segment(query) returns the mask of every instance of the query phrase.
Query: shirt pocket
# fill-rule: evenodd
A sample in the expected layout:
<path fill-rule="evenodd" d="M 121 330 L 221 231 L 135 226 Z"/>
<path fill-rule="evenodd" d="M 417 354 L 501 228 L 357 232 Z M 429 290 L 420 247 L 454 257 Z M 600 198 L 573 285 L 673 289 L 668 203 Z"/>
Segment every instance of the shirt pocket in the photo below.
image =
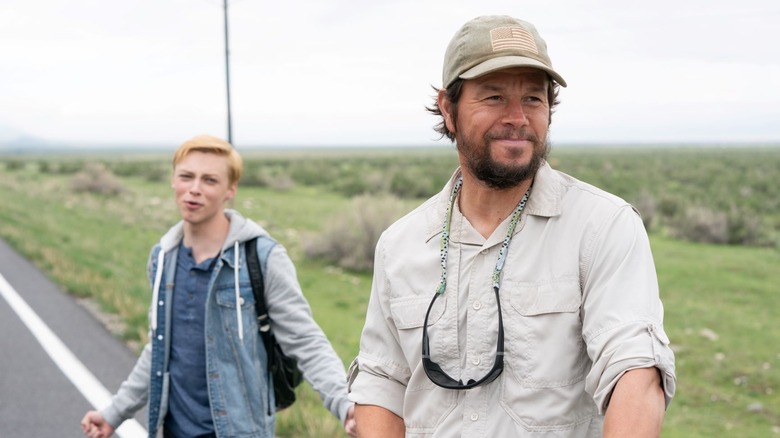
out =
<path fill-rule="evenodd" d="M 398 332 L 399 341 L 407 363 L 414 365 L 421 362 L 422 328 L 424 324 L 426 313 L 433 296 L 415 296 L 390 299 L 390 308 L 391 316 Z M 435 336 L 439 329 L 436 324 L 441 323 L 446 307 L 446 296 L 440 296 L 435 302 L 428 319 L 428 330 L 429 336 Z M 435 343 L 432 343 L 431 348 L 435 348 Z"/>
<path fill-rule="evenodd" d="M 581 293 L 578 278 L 564 278 L 545 282 L 533 283 L 518 282 L 506 284 L 502 289 L 502 293 L 508 293 L 510 302 L 508 321 L 505 325 L 507 333 L 507 353 L 510 371 L 524 386 L 534 388 L 544 388 L 566 386 L 584 379 L 589 363 L 585 344 L 582 337 L 582 323 L 580 315 Z"/>
<path fill-rule="evenodd" d="M 507 361 L 502 379 L 501 404 L 504 410 L 526 430 L 542 432 L 547 431 L 572 432 L 579 425 L 592 420 L 597 414 L 593 401 L 584 389 L 584 380 L 590 365 L 582 335 L 582 328 L 580 315 L 581 295 L 578 278 L 564 278 L 540 283 L 508 282 L 501 290 L 504 299 L 508 298 L 510 305 L 505 312 L 506 354 Z"/>
<path fill-rule="evenodd" d="M 425 297 L 420 296 L 395 298 L 390 300 L 390 308 L 392 316 L 396 326 L 400 330 L 422 328 L 429 305 L 433 298 L 433 295 Z M 442 316 L 446 307 L 446 296 L 440 296 L 435 302 L 428 320 L 429 325 L 435 324 Z"/>
<path fill-rule="evenodd" d="M 455 408 L 457 400 L 457 391 L 447 390 L 437 386 L 430 381 L 422 368 L 421 361 L 422 328 L 425 321 L 425 316 L 433 295 L 423 297 L 419 296 L 395 298 L 390 300 L 390 309 L 392 318 L 398 330 L 399 339 L 407 361 L 411 368 L 411 374 L 405 394 L 404 407 L 404 420 L 408 434 L 423 433 L 431 433 Z M 438 328 L 437 324 L 442 325 L 447 303 L 446 296 L 440 296 L 433 305 L 428 320 L 428 329 L 429 335 L 434 336 Z M 430 402 L 435 399 L 435 403 Z"/>

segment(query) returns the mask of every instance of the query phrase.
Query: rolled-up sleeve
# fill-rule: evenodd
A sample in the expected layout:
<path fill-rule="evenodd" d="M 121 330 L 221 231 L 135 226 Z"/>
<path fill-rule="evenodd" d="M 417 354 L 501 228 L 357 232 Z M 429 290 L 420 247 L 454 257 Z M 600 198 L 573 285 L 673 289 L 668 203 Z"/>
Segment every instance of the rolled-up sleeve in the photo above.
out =
<path fill-rule="evenodd" d="M 629 370 L 654 367 L 659 369 L 667 408 L 674 394 L 676 385 L 673 352 L 663 326 L 663 306 L 660 299 L 655 268 L 648 238 L 639 216 L 630 206 L 618 210 L 609 221 L 593 232 L 593 237 L 585 249 L 582 260 L 583 277 L 583 336 L 593 365 L 586 379 L 586 390 L 593 398 L 601 414 L 605 413 L 613 390 L 619 379 Z"/>

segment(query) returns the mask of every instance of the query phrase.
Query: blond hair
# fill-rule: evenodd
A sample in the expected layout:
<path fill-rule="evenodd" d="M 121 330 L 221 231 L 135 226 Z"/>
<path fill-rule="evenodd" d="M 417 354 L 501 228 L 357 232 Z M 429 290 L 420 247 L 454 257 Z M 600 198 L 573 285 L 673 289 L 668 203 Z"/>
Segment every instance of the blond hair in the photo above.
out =
<path fill-rule="evenodd" d="M 217 155 L 226 157 L 228 161 L 228 176 L 230 185 L 237 184 L 241 177 L 243 170 L 243 162 L 241 157 L 232 145 L 228 142 L 220 138 L 205 134 L 196 136 L 182 143 L 174 154 L 172 164 L 174 169 L 179 162 L 191 152 L 197 152 L 212 153 Z"/>

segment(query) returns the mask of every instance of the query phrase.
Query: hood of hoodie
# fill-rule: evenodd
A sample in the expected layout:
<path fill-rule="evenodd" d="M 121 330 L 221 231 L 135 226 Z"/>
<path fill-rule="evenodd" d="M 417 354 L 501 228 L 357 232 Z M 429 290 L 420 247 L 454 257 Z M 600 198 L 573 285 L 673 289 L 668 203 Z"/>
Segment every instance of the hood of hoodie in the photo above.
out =
<path fill-rule="evenodd" d="M 264 228 L 253 221 L 247 219 L 238 212 L 231 209 L 225 209 L 224 212 L 230 223 L 228 234 L 223 244 L 222 253 L 226 249 L 233 246 L 236 242 L 241 243 L 259 236 L 268 234 Z M 181 221 L 175 225 L 161 238 L 160 243 L 161 249 L 166 253 L 178 246 L 183 237 L 183 232 L 184 222 Z"/>

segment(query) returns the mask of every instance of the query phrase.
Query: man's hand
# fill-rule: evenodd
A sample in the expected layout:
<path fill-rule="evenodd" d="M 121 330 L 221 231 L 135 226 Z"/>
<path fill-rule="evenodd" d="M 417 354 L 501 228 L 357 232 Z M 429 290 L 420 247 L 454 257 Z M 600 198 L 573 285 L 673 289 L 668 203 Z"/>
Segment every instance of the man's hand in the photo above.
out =
<path fill-rule="evenodd" d="M 90 438 L 108 438 L 114 433 L 114 427 L 109 424 L 99 412 L 95 411 L 88 411 L 81 421 L 81 427 L 85 435 Z"/>

